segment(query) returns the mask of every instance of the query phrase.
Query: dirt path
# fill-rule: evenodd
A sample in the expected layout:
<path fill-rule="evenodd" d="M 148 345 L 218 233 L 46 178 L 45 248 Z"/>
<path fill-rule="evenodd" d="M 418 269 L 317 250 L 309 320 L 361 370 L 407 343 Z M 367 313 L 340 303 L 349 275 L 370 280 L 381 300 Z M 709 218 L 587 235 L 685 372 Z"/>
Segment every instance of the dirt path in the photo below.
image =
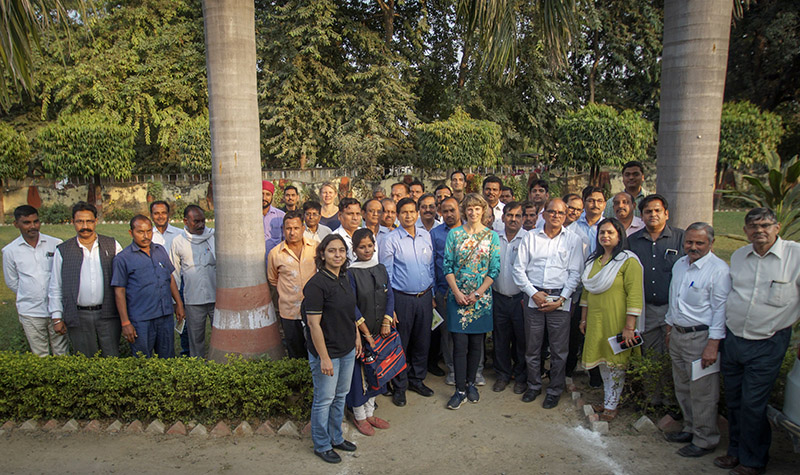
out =
<path fill-rule="evenodd" d="M 117 473 L 161 474 L 182 473 L 202 474 L 206 473 L 369 474 L 379 473 L 504 474 L 656 474 L 693 473 L 726 474 L 712 465 L 713 457 L 724 453 L 721 447 L 715 454 L 697 459 L 686 459 L 673 454 L 680 445 L 666 443 L 659 434 L 639 435 L 630 426 L 634 416 L 630 414 L 612 423 L 611 435 L 600 436 L 584 429 L 582 416 L 565 394 L 557 408 L 550 410 L 541 409 L 541 398 L 524 405 L 509 387 L 504 393 L 493 393 L 488 385 L 482 388 L 479 404 L 466 404 L 457 411 L 446 410 L 445 405 L 453 389 L 443 384 L 443 378 L 427 378 L 436 395 L 431 398 L 423 398 L 413 393 L 408 394 L 408 405 L 403 408 L 394 407 L 388 398 L 380 397 L 376 414 L 392 422 L 392 428 L 367 438 L 348 425 L 348 437 L 360 447 L 354 454 L 344 454 L 341 465 L 328 465 L 313 456 L 310 438 L 256 437 L 207 440 L 171 436 L 23 433 L 16 431 L 0 438 L 0 457 L 3 473 L 58 473 L 62 474 Z M 800 455 L 792 453 L 784 434 L 774 433 L 770 474 L 798 474 Z M 584 390 L 583 380 L 579 377 L 575 383 Z"/>

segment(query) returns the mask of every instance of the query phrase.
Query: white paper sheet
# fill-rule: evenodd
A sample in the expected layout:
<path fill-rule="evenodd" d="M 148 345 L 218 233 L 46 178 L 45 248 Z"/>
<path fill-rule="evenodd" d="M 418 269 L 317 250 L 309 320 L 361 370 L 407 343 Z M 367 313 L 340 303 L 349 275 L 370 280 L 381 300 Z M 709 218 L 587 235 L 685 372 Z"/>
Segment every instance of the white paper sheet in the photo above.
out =
<path fill-rule="evenodd" d="M 431 329 L 432 331 L 435 330 L 438 326 L 442 324 L 444 320 L 438 311 L 434 307 L 433 312 L 433 316 L 432 320 Z"/>
<path fill-rule="evenodd" d="M 706 368 L 702 368 L 702 359 L 698 359 L 692 362 L 692 381 L 695 381 L 707 375 L 716 373 L 720 371 L 720 354 L 718 353 L 716 361 L 711 365 L 707 366 Z"/>
<path fill-rule="evenodd" d="M 567 298 L 561 306 L 556 310 L 566 311 L 570 311 L 571 307 L 571 298 Z M 529 308 L 539 309 L 539 308 L 534 301 L 530 296 L 528 304 Z M 559 296 L 549 296 L 545 299 L 550 302 L 557 300 L 561 297 Z"/>

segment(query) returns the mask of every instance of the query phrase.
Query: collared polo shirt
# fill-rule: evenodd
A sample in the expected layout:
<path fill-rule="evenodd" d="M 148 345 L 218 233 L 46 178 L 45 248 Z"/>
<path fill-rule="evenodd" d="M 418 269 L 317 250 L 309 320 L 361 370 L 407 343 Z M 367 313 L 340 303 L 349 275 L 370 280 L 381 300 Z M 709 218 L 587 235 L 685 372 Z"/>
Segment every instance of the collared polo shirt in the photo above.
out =
<path fill-rule="evenodd" d="M 415 236 L 413 237 L 401 226 L 388 234 L 381 244 L 379 255 L 379 262 L 385 265 L 393 289 L 405 293 L 418 293 L 426 290 L 434 284 L 434 253 L 430 233 L 423 228 L 415 228 Z"/>
<path fill-rule="evenodd" d="M 797 242 L 784 240 L 779 237 L 764 256 L 757 255 L 751 243 L 735 251 L 731 258 L 731 266 L 732 290 L 728 297 L 726 310 L 727 326 L 736 336 L 751 340 L 760 340 L 770 338 L 777 332 L 794 324 L 800 315 L 800 246 Z"/>
<path fill-rule="evenodd" d="M 173 314 L 172 298 L 170 290 L 171 276 L 174 270 L 167 251 L 159 244 L 150 244 L 150 256 L 135 244 L 132 243 L 114 257 L 111 287 L 125 287 L 127 309 L 130 320 L 135 321 L 145 321 Z"/>
<path fill-rule="evenodd" d="M 34 317 L 51 317 L 48 308 L 48 286 L 51 274 L 52 264 L 57 247 L 63 240 L 41 233 L 35 247 L 27 243 L 21 235 L 3 248 L 3 270 L 6 284 L 16 295 L 16 307 L 19 315 Z"/>
<path fill-rule="evenodd" d="M 506 296 L 514 296 L 521 292 L 521 290 L 514 281 L 513 276 L 513 265 L 517 258 L 520 245 L 522 241 L 527 233 L 524 229 L 520 229 L 511 241 L 509 241 L 506 232 L 498 233 L 500 245 L 500 271 L 492 285 L 493 290 Z"/>
<path fill-rule="evenodd" d="M 644 270 L 645 303 L 658 306 L 669 304 L 669 289 L 672 276 L 672 269 L 676 261 L 684 255 L 683 244 L 684 231 L 667 225 L 656 240 L 652 239 L 646 228 L 636 232 L 629 237 L 628 241 L 629 247 L 639 258 Z"/>
<path fill-rule="evenodd" d="M 638 207 L 642 200 L 650 193 L 645 190 L 642 186 L 639 193 L 634 197 L 634 201 L 633 205 L 634 209 L 634 216 L 641 217 L 641 214 Z M 615 217 L 613 209 L 613 199 L 607 201 L 606 207 L 603 213 L 603 217 Z"/>
<path fill-rule="evenodd" d="M 355 324 L 356 318 L 356 299 L 351 286 L 347 272 L 340 272 L 338 277 L 324 267 L 310 279 L 303 289 L 304 299 L 302 305 L 302 314 L 307 324 L 309 315 L 321 315 L 320 324 L 328 353 L 330 358 L 339 358 L 345 356 L 355 347 L 356 329 Z M 319 356 L 307 326 L 305 331 L 308 342 L 308 349 L 315 356 Z"/>
<path fill-rule="evenodd" d="M 669 308 L 666 315 L 665 320 L 668 325 L 686 327 L 706 324 L 709 328 L 709 339 L 725 339 L 725 306 L 731 287 L 730 271 L 728 265 L 711 251 L 708 254 L 693 263 L 689 263 L 689 256 L 683 256 L 673 266 L 669 297 Z"/>
<path fill-rule="evenodd" d="M 630 225 L 626 230 L 626 236 L 630 237 L 634 233 L 640 230 L 645 228 L 645 225 L 642 219 L 636 216 L 634 216 L 632 221 Z"/>
<path fill-rule="evenodd" d="M 267 276 L 271 285 L 277 289 L 279 299 L 278 303 L 281 317 L 290 320 L 297 320 L 301 319 L 300 308 L 303 297 L 303 288 L 308 281 L 317 272 L 315 261 L 317 242 L 303 237 L 301 256 L 297 256 L 287 245 L 285 241 L 281 243 L 270 252 L 268 259 Z"/>
<path fill-rule="evenodd" d="M 580 237 L 574 233 L 562 227 L 558 234 L 551 239 L 543 230 L 531 230 L 523 237 L 518 250 L 518 254 L 513 266 L 513 281 L 529 297 L 534 295 L 540 289 L 563 289 L 560 295 L 568 299 L 577 287 L 583 267 L 583 260 L 582 243 Z"/>

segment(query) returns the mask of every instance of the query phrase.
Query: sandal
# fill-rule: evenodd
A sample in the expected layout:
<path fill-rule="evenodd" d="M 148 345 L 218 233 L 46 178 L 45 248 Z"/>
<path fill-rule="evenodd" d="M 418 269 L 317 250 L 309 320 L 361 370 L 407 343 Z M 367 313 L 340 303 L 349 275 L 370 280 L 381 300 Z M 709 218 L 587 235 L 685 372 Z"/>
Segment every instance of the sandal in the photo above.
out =
<path fill-rule="evenodd" d="M 354 424 L 358 431 L 363 434 L 367 436 L 371 436 L 375 434 L 373 427 L 365 420 L 360 420 L 354 419 Z"/>
<path fill-rule="evenodd" d="M 594 413 L 600 414 L 604 412 L 605 410 L 605 408 L 603 404 L 591 404 L 592 409 L 596 412 Z"/>
<path fill-rule="evenodd" d="M 390 426 L 388 422 L 380 418 L 373 416 L 366 418 L 367 422 L 374 427 L 380 429 L 389 429 Z"/>
<path fill-rule="evenodd" d="M 613 420 L 618 415 L 618 411 L 617 409 L 611 410 L 606 409 L 603 413 L 599 415 L 599 420 L 608 422 Z"/>

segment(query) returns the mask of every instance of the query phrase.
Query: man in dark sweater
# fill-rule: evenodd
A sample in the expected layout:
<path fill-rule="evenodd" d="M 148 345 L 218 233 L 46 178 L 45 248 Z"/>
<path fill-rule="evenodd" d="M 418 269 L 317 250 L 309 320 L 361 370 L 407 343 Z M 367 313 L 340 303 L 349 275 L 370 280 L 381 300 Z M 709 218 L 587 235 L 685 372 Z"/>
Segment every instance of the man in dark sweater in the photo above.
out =
<path fill-rule="evenodd" d="M 97 234 L 95 230 L 97 219 L 97 210 L 94 205 L 81 201 L 74 206 L 72 212 L 73 224 L 77 234 L 76 238 L 67 240 L 58 246 L 54 257 L 49 290 L 49 311 L 54 321 L 64 320 L 74 351 L 91 357 L 100 350 L 103 356 L 118 356 L 121 324 L 116 308 L 114 294 L 110 286 L 113 258 L 123 249 L 114 238 Z"/>

